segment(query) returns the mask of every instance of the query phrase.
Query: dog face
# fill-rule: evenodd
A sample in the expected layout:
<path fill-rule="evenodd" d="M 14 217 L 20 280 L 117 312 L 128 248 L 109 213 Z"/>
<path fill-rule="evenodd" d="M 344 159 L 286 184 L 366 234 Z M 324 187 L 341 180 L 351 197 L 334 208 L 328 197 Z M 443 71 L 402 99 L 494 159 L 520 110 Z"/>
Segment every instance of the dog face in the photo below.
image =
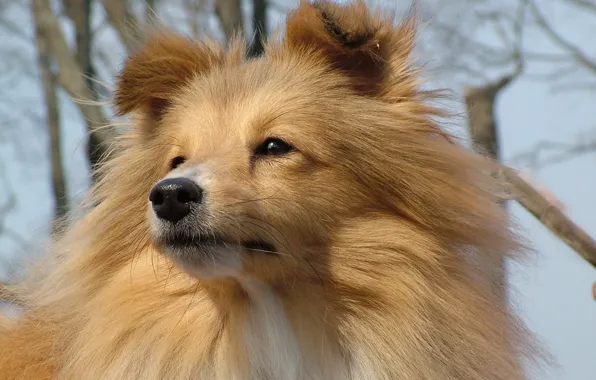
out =
<path fill-rule="evenodd" d="M 200 276 L 227 276 L 256 271 L 274 277 L 281 265 L 291 267 L 309 255 L 324 251 L 328 238 L 340 220 L 345 220 L 366 204 L 366 193 L 346 167 L 349 151 L 335 135 L 341 133 L 350 134 L 346 120 L 358 120 L 357 109 L 344 107 L 343 102 L 358 103 L 349 92 L 339 88 L 320 71 L 307 66 L 297 60 L 293 62 L 256 61 L 225 69 L 196 79 L 173 100 L 154 135 L 155 143 L 165 147 L 161 167 L 167 167 L 164 177 L 152 188 L 148 213 L 154 242 L 186 270 Z"/>
<path fill-rule="evenodd" d="M 342 7 L 325 3 L 304 4 L 288 16 L 285 39 L 269 43 L 264 57 L 246 62 L 241 44 L 234 42 L 227 49 L 205 42 L 194 42 L 179 36 L 164 34 L 155 36 L 127 62 L 119 80 L 116 102 L 121 114 L 135 111 L 145 164 L 153 165 L 151 177 L 159 178 L 148 191 L 147 214 L 153 243 L 189 273 L 201 277 L 256 275 L 267 280 L 282 279 L 285 274 L 323 264 L 329 246 L 340 244 L 336 239 L 339 230 L 364 216 L 383 214 L 408 221 L 432 232 L 433 237 L 447 236 L 451 243 L 482 244 L 483 234 L 475 226 L 495 210 L 479 209 L 477 199 L 487 196 L 469 174 L 477 171 L 478 160 L 464 154 L 431 119 L 439 113 L 426 104 L 427 94 L 419 90 L 418 77 L 408 62 L 414 39 L 414 24 L 410 19 L 398 26 L 381 17 L 371 15 L 361 2 Z"/>

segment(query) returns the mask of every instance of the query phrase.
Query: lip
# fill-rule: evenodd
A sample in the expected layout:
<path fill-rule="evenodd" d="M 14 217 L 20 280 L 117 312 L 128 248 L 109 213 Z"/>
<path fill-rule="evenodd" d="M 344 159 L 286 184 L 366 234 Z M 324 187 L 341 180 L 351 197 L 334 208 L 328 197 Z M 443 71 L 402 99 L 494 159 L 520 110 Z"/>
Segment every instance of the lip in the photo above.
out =
<path fill-rule="evenodd" d="M 275 246 L 263 240 L 231 241 L 219 235 L 207 234 L 203 236 L 170 236 L 163 239 L 162 244 L 164 246 L 175 249 L 190 249 L 203 250 L 217 248 L 225 248 L 240 247 L 248 251 L 258 253 L 273 254 L 277 253 Z"/>

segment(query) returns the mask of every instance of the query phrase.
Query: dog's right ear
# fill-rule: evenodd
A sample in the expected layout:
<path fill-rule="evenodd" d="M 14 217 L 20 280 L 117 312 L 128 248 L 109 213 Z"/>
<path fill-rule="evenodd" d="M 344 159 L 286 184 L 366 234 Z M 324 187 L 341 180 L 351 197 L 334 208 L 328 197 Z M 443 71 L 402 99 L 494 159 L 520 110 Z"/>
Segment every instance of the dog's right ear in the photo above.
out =
<path fill-rule="evenodd" d="M 127 60 L 117 82 L 115 100 L 117 111 L 120 116 L 136 111 L 149 118 L 153 121 L 159 120 L 170 105 L 173 98 L 180 90 L 197 76 L 206 72 L 215 66 L 221 65 L 225 60 L 224 50 L 217 45 L 194 41 L 188 38 L 172 33 L 160 32 L 148 40 L 140 49 Z"/>
<path fill-rule="evenodd" d="M 361 95 L 383 99 L 392 102 L 397 102 L 414 97 L 419 87 L 416 71 L 412 68 L 410 55 L 414 46 L 416 34 L 416 21 L 414 12 L 398 25 L 393 25 L 393 18 L 378 12 L 372 12 L 363 0 L 351 0 L 340 4 L 327 0 L 301 0 L 300 5 L 288 15 L 284 45 L 285 52 L 301 57 L 305 57 L 313 54 L 324 60 L 330 68 L 348 78 L 351 86 L 355 92 Z"/>

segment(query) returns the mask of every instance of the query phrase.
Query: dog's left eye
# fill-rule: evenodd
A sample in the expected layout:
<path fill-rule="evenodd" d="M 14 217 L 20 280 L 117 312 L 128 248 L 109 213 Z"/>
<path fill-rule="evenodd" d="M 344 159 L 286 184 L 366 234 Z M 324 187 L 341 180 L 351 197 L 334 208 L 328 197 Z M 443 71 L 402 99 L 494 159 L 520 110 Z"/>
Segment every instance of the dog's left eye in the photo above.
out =
<path fill-rule="evenodd" d="M 283 140 L 276 138 L 267 138 L 255 151 L 255 155 L 260 156 L 278 156 L 286 154 L 295 149 Z"/>

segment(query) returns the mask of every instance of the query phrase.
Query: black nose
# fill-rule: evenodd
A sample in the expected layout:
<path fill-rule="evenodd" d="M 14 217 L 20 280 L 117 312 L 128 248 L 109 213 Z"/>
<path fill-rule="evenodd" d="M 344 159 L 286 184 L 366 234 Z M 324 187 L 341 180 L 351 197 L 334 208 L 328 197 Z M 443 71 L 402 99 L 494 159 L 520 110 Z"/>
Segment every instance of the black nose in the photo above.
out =
<path fill-rule="evenodd" d="M 152 203 L 153 210 L 158 217 L 169 221 L 175 223 L 189 214 L 191 210 L 191 205 L 200 203 L 202 199 L 202 189 L 191 180 L 184 178 L 173 178 L 163 180 L 156 184 L 150 192 L 149 198 Z"/>

